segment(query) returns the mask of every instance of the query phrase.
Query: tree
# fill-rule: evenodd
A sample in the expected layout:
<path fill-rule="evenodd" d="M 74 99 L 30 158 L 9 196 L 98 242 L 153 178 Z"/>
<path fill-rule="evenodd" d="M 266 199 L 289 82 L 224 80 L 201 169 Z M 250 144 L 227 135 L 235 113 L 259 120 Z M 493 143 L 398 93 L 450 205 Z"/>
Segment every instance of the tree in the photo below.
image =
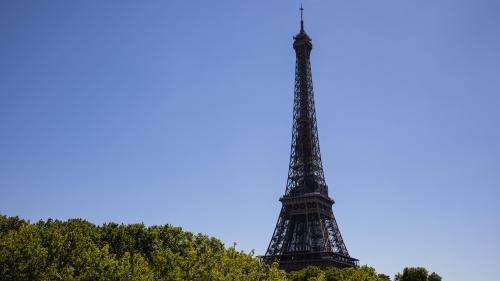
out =
<path fill-rule="evenodd" d="M 37 281 L 56 280 L 79 281 L 110 281 L 119 280 L 132 281 L 211 280 L 215 281 L 236 280 L 285 281 L 285 275 L 277 269 L 277 265 L 269 265 L 250 254 L 236 251 L 234 247 L 226 248 L 220 240 L 200 234 L 194 235 L 179 228 L 168 225 L 147 227 L 142 224 L 121 225 L 113 223 L 97 226 L 82 219 L 73 219 L 66 221 L 52 220 L 42 221 L 32 224 L 16 217 L 8 217 L 0 215 L 0 281 Z"/>
<path fill-rule="evenodd" d="M 350 268 L 345 268 L 341 269 L 337 268 L 330 268 L 308 267 L 304 269 L 298 271 L 294 271 L 287 274 L 287 280 L 292 281 L 386 281 L 391 279 L 387 275 L 381 274 L 377 274 L 374 268 L 366 266 L 360 266 L 362 267 Z"/>
<path fill-rule="evenodd" d="M 389 276 L 385 274 L 378 274 L 378 278 L 381 280 L 387 281 L 391 281 L 390 276 Z"/>
<path fill-rule="evenodd" d="M 53 220 L 41 221 L 33 223 L 14 217 L 0 216 L 0 281 L 42 281 L 55 280 L 78 281 L 114 281 L 118 280 L 133 281 L 203 281 L 207 280 L 216 281 L 286 281 L 390 281 L 386 274 L 378 274 L 374 268 L 366 266 L 345 269 L 310 267 L 285 274 L 279 270 L 277 264 L 268 265 L 251 253 L 238 252 L 234 246 L 226 247 L 220 240 L 201 234 L 194 234 L 170 225 L 154 226 L 148 227 L 143 224 L 133 224 L 129 225 L 110 223 L 98 226 L 81 219 L 72 219 L 67 221 Z M 429 275 L 426 269 L 409 267 L 396 275 L 396 281 L 441 281 L 441 277 L 434 272 Z"/>
<path fill-rule="evenodd" d="M 406 267 L 403 271 L 403 273 L 397 273 L 394 280 L 397 281 L 441 281 L 442 279 L 438 274 L 434 272 L 429 275 L 427 269 L 426 269 L 422 267 Z"/>
<path fill-rule="evenodd" d="M 428 276 L 428 277 L 427 281 L 440 281 L 442 280 L 441 275 L 440 277 L 437 273 L 433 272 Z"/>

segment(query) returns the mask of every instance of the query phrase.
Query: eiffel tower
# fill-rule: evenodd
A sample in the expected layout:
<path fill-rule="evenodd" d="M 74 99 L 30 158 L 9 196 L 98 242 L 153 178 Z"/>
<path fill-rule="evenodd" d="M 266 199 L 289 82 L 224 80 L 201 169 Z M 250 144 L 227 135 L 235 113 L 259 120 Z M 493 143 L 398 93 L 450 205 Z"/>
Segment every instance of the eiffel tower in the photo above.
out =
<path fill-rule="evenodd" d="M 303 9 L 301 6 L 301 20 L 300 31 L 294 38 L 293 46 L 296 56 L 292 141 L 288 176 L 285 194 L 280 199 L 282 206 L 274 232 L 263 260 L 267 262 L 278 261 L 281 269 L 286 271 L 297 270 L 307 266 L 336 267 L 350 267 L 357 266 L 358 259 L 350 257 L 335 219 L 332 209 L 334 200 L 328 196 L 328 187 L 325 181 L 320 152 L 315 109 L 313 87 L 311 72 L 310 55 L 312 48 L 311 38 L 304 32 Z"/>

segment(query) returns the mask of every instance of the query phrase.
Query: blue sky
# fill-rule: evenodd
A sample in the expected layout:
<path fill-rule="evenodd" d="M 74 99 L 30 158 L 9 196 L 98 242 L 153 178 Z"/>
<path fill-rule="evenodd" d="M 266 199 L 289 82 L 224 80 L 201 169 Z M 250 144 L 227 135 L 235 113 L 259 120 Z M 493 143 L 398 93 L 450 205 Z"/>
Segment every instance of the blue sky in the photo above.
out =
<path fill-rule="evenodd" d="M 280 207 L 278 199 L 284 192 L 290 147 L 294 69 L 292 38 L 299 26 L 298 1 L 227 1 L 1 1 L 0 11 L 0 213 L 32 219 L 83 217 L 95 223 L 114 221 L 127 223 L 143 221 L 147 225 L 168 223 L 218 237 L 229 244 L 236 240 L 238 248 L 263 253 L 270 239 Z M 421 265 L 440 273 L 447 281 L 492 280 L 499 275 L 500 237 L 500 129 L 500 1 L 429 0 L 417 1 L 321 1 L 305 0 L 305 26 L 314 43 L 312 62 L 320 140 L 327 182 L 337 205 L 333 207 L 350 254 L 392 276 L 406 265 Z"/>

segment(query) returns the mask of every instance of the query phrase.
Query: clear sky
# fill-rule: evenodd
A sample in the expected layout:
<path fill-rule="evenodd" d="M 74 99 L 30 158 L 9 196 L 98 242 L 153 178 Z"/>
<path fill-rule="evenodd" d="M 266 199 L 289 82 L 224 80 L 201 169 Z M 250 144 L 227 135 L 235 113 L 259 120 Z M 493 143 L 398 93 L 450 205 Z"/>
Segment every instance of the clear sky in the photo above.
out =
<path fill-rule="evenodd" d="M 275 225 L 286 180 L 291 132 L 294 67 L 292 37 L 299 29 L 298 1 L 0 1 L 0 213 L 34 219 L 81 217 L 98 224 L 110 221 L 129 223 L 142 221 L 148 225 L 169 223 L 218 237 L 229 244 L 236 240 L 239 249 L 263 254 Z M 314 43 L 312 62 L 320 140 L 327 182 L 336 201 L 334 211 L 351 255 L 391 276 L 406 265 L 421 265 L 438 272 L 450 281 L 495 280 L 500 273 L 500 190 L 500 0 L 343 1 L 329 1 L 305 0 L 305 26 Z"/>

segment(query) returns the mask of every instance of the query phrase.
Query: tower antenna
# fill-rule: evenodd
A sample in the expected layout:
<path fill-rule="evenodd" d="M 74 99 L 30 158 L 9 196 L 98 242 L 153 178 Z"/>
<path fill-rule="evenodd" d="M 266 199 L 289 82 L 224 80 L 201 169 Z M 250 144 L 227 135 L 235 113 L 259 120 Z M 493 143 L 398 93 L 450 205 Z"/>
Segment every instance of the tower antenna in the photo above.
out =
<path fill-rule="evenodd" d="M 303 13 L 304 9 L 303 10 L 302 3 L 300 8 L 301 22 L 301 31 L 305 30 L 304 29 L 303 17 Z"/>

